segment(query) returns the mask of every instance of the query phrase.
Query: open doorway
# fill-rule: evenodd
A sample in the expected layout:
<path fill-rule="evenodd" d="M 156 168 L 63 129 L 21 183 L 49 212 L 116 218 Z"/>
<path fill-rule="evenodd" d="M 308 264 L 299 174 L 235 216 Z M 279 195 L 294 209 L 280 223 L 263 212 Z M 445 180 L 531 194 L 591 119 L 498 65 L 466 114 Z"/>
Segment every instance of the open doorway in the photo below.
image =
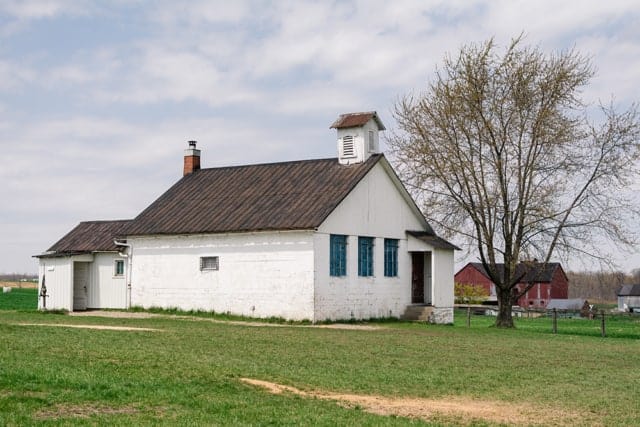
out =
<path fill-rule="evenodd" d="M 411 300 L 412 304 L 432 304 L 432 265 L 431 252 L 411 252 L 412 261 Z"/>

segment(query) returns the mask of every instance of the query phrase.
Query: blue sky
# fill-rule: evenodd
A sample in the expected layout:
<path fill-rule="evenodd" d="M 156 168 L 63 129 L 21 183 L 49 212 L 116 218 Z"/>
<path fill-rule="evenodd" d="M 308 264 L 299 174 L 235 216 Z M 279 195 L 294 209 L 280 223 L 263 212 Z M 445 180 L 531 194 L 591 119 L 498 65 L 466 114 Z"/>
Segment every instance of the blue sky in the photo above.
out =
<path fill-rule="evenodd" d="M 340 112 L 377 110 L 388 129 L 396 127 L 390 112 L 398 96 L 423 88 L 446 53 L 455 53 L 461 45 L 494 37 L 501 46 L 524 31 L 527 42 L 549 51 L 574 48 L 591 57 L 598 73 L 583 95 L 588 102 L 609 101 L 612 95 L 623 106 L 640 99 L 640 4 L 636 1 L 376 1 L 164 1 L 0 0 L 0 201 L 0 272 L 35 272 L 37 263 L 30 256 L 42 252 L 82 220 L 132 218 L 181 177 L 182 157 L 187 140 L 198 139 L 204 167 L 335 156 L 335 134 L 328 127 Z M 619 253 L 611 248 L 624 271 L 640 266 L 640 255 Z"/>

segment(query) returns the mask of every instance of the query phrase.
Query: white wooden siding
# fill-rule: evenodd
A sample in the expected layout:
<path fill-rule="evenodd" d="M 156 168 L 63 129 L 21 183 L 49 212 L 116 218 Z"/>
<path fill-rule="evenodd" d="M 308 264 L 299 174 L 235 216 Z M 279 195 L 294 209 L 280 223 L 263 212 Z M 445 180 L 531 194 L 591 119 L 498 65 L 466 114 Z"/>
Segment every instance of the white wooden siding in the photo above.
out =
<path fill-rule="evenodd" d="M 47 291 L 46 306 L 47 309 L 55 309 L 72 311 L 73 307 L 73 263 L 70 257 L 61 257 L 59 258 L 41 258 L 39 268 L 39 285 L 38 294 L 40 294 L 44 277 L 46 278 L 45 283 Z M 42 298 L 38 298 L 38 308 L 43 310 Z"/>
<path fill-rule="evenodd" d="M 341 164 L 350 164 L 361 163 L 367 160 L 371 154 L 379 152 L 379 134 L 376 122 L 372 119 L 367 122 L 364 126 L 360 126 L 345 128 L 341 128 L 337 129 L 337 144 L 339 160 Z M 343 137 L 353 137 L 353 155 L 345 156 L 343 149 Z M 369 150 L 369 131 L 372 131 L 374 140 L 373 145 L 373 150 Z"/>
<path fill-rule="evenodd" d="M 46 306 L 48 310 L 64 310 L 73 311 L 73 294 L 74 262 L 91 262 L 93 259 L 93 255 L 87 254 L 67 257 L 40 258 L 39 267 L 39 283 L 38 292 L 40 295 L 43 280 L 43 276 L 46 276 L 47 299 Z M 42 298 L 38 299 L 38 308 L 43 309 Z"/>
<path fill-rule="evenodd" d="M 90 276 L 87 305 L 88 308 L 103 308 L 122 309 L 127 308 L 127 266 L 126 259 L 120 256 L 116 253 L 96 253 L 90 269 Z M 121 276 L 114 276 L 115 271 L 114 268 L 115 260 L 121 260 L 125 261 L 125 274 Z"/>
<path fill-rule="evenodd" d="M 73 311 L 74 287 L 74 262 L 88 262 L 88 274 L 86 308 L 126 308 L 127 291 L 126 286 L 126 261 L 125 265 L 125 276 L 114 277 L 114 260 L 123 258 L 114 253 L 97 253 L 69 257 L 41 258 L 39 269 L 39 294 L 41 290 L 43 275 L 46 274 L 47 300 L 47 309 L 56 309 Z M 42 309 L 42 299 L 39 297 L 38 308 Z"/>
<path fill-rule="evenodd" d="M 437 307 L 444 308 L 453 308 L 454 302 L 454 258 L 452 250 L 435 249 L 432 253 L 432 273 L 433 277 L 432 279 L 434 287 L 433 292 L 433 299 L 432 304 Z"/>

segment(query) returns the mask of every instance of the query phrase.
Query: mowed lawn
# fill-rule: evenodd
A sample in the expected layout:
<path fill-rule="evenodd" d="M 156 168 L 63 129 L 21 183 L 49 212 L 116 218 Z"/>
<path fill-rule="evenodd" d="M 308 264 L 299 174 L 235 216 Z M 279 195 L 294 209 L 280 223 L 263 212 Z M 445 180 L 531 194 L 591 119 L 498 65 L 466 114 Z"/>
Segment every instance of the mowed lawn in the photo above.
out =
<path fill-rule="evenodd" d="M 259 326 L 218 322 L 195 317 L 134 319 L 83 317 L 20 311 L 0 311 L 0 425 L 418 425 L 487 425 L 510 424 L 611 425 L 640 425 L 640 340 L 632 338 L 605 338 L 576 335 L 552 335 L 529 330 L 499 331 L 489 327 L 442 326 L 404 323 L 382 323 L 374 330 L 353 330 L 300 326 Z M 325 393 L 385 397 L 387 403 L 409 397 L 429 399 L 412 401 L 413 408 L 442 408 L 447 403 L 455 403 L 453 411 L 436 412 L 426 416 L 419 410 L 400 413 L 382 410 L 372 414 L 368 405 L 318 397 Z M 479 403 L 478 407 L 512 408 L 525 416 L 507 421 L 477 412 L 455 411 Z M 267 389 L 242 382 L 242 377 L 292 386 L 316 395 L 272 394 Z M 68 327 L 72 324 L 146 328 L 154 330 L 106 330 Z M 629 328 L 640 328 L 639 323 L 628 323 Z"/>
<path fill-rule="evenodd" d="M 38 290 L 35 288 L 23 288 L 13 287 L 10 293 L 0 293 L 0 310 L 14 309 L 25 310 L 32 310 L 37 308 L 38 300 L 37 302 L 38 295 L 37 297 Z"/>

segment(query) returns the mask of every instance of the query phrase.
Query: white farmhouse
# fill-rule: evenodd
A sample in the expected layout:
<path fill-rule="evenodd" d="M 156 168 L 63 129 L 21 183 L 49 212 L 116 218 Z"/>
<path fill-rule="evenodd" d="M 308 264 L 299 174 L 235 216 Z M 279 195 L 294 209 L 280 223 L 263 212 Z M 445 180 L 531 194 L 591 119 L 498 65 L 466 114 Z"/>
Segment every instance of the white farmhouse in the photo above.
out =
<path fill-rule="evenodd" d="M 40 298 L 40 308 L 72 310 L 99 308 L 157 307 L 224 312 L 255 317 L 276 317 L 312 321 L 417 316 L 439 323 L 453 322 L 453 252 L 456 247 L 436 235 L 382 153 L 380 155 L 378 133 L 385 128 L 375 112 L 343 114 L 330 126 L 338 130 L 338 158 L 204 169 L 200 169 L 200 152 L 193 141 L 185 152 L 183 177 L 133 220 L 82 222 L 40 257 L 40 288 L 46 288 L 46 298 Z"/>

